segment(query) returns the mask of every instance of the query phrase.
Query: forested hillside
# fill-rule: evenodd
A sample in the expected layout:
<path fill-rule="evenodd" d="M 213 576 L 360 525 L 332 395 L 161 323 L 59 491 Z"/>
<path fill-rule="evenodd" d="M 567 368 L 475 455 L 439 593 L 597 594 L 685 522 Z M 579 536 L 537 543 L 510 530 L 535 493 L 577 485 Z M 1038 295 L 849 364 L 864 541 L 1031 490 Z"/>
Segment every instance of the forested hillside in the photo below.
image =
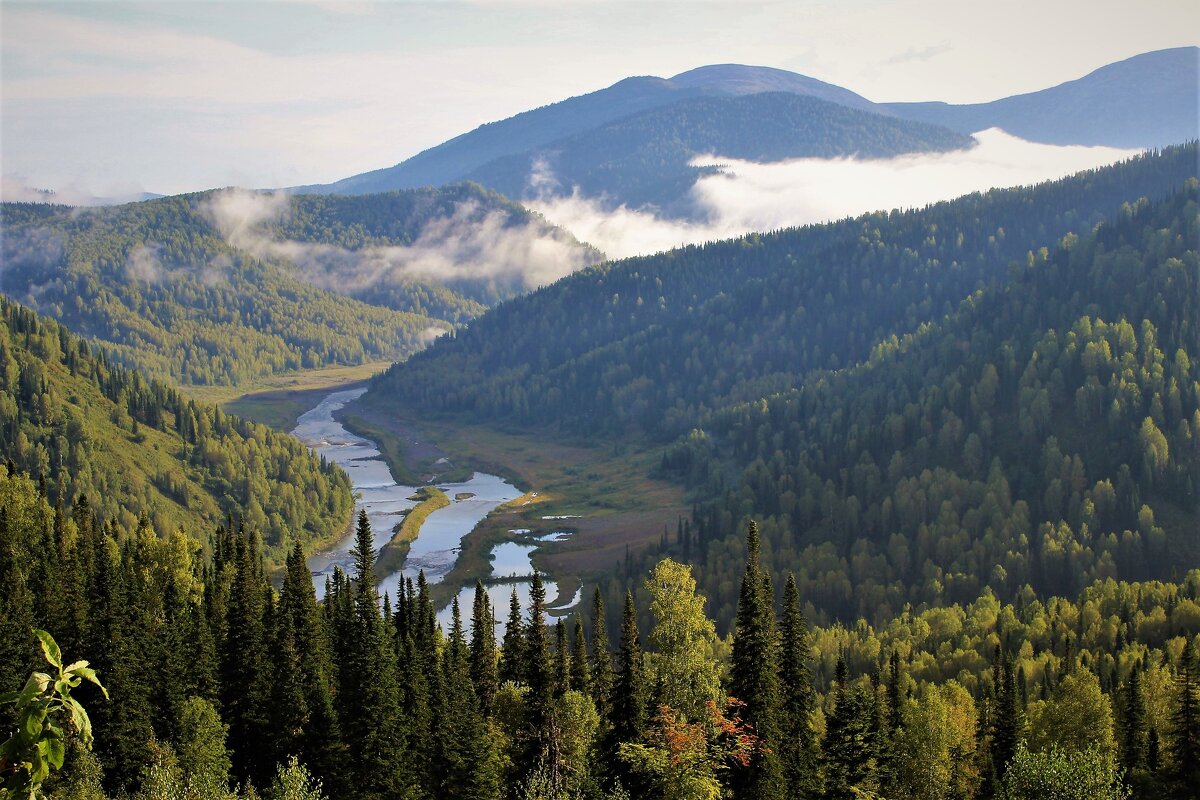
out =
<path fill-rule="evenodd" d="M 495 624 L 501 615 L 480 584 L 470 613 L 455 611 L 448 631 L 438 628 L 423 575 L 392 602 L 376 594 L 370 526 L 360 517 L 354 576 L 337 573 L 318 603 L 298 542 L 279 591 L 264 580 L 257 532 L 238 524 L 215 532 L 210 559 L 181 539 L 167 541 L 102 520 L 82 501 L 57 512 L 29 478 L 0 469 L 0 685 L 14 686 L 42 663 L 31 628 L 54 635 L 66 659 L 87 658 L 109 691 L 108 698 L 88 686 L 76 691 L 95 723 L 94 753 L 72 735 L 64 767 L 45 784 L 48 798 L 257 798 L 250 785 L 266 787 L 268 798 L 625 799 L 755 798 L 781 800 L 875 796 L 928 800 L 967 798 L 1124 800 L 1134 788 L 1138 798 L 1189 798 L 1200 774 L 1200 692 L 1195 651 L 1200 625 L 1200 572 L 1192 570 L 1177 583 L 1098 581 L 1068 599 L 1025 592 L 1009 605 L 987 591 L 967 602 L 869 623 L 809 628 L 795 581 L 787 579 L 778 605 L 759 559 L 758 531 L 750 529 L 733 638 L 719 640 L 687 566 L 667 559 L 634 582 L 650 603 L 639 607 L 630 594 L 594 595 L 588 615 L 550 623 L 541 581 L 535 580 L 528 609 L 513 601 L 501 642 Z"/>
<path fill-rule="evenodd" d="M 460 412 L 477 419 L 506 420 L 589 435 L 633 433 L 664 441 L 687 432 L 712 410 L 798 386 L 812 371 L 844 368 L 866 359 L 877 343 L 940 318 L 976 290 L 1006 282 L 1011 266 L 1072 231 L 1084 232 L 1137 197 L 1161 197 L 1197 173 L 1195 144 L 1143 156 L 1125 163 L 1030 188 L 990 191 L 912 211 L 881 212 L 832 224 L 761 234 L 602 265 L 500 306 L 377 379 L 366 399 L 385 411 L 393 397 L 426 412 Z"/>
<path fill-rule="evenodd" d="M 476 186 L 464 186 L 351 198 L 290 197 L 230 191 L 178 196 L 108 208 L 86 209 L 13 203 L 0 205 L 0 223 L 4 228 L 2 291 L 102 343 L 125 362 L 185 384 L 233 384 L 289 370 L 402 358 L 421 348 L 431 336 L 481 312 L 485 304 L 525 289 L 528 265 L 522 255 L 540 242 L 551 242 L 580 267 L 601 257 L 526 210 Z M 490 248 L 502 255 L 485 260 L 479 252 Z"/>
<path fill-rule="evenodd" d="M 693 98 L 625 117 L 572 137 L 550 143 L 538 149 L 497 159 L 470 172 L 467 177 L 517 199 L 543 192 L 570 194 L 577 185 L 585 196 L 595 197 L 614 206 L 655 206 L 675 216 L 689 216 L 688 193 L 697 178 L 715 171 L 714 167 L 692 167 L 689 162 L 699 154 L 766 162 L 803 157 L 839 157 L 880 158 L 915 152 L 937 152 L 971 147 L 974 140 L 943 127 L 893 118 L 819 99 L 783 92 L 767 92 L 742 96 Z M 530 180 L 539 170 L 553 176 L 553 186 Z"/>
<path fill-rule="evenodd" d="M 317 459 L 298 440 L 184 398 L 175 390 L 112 362 L 112 358 L 58 324 L 0 297 L 0 459 L 43 482 L 61 511 L 77 503 L 124 529 L 133 530 L 143 518 L 151 530 L 165 537 L 184 531 L 200 538 L 233 514 L 245 519 L 261 535 L 268 556 L 280 562 L 293 543 L 326 540 L 343 530 L 353 505 L 348 479 L 342 471 Z"/>
<path fill-rule="evenodd" d="M 868 617 L 880 623 L 909 605 L 932 608 L 970 601 L 986 586 L 1008 600 L 1028 591 L 1071 596 L 1096 579 L 1170 579 L 1200 562 L 1200 336 L 1196 313 L 1200 287 L 1198 188 L 1195 181 L 1160 203 L 1138 202 L 1088 236 L 1067 235 L 1057 249 L 1035 253 L 1006 286 L 975 292 L 952 314 L 911 334 L 881 341 L 864 365 L 810 379 L 804 387 L 718 412 L 664 456 L 664 466 L 712 499 L 698 510 L 695 541 L 684 542 L 722 623 L 731 620 L 736 599 L 727 588 L 737 573 L 741 521 L 747 514 L 762 520 L 765 560 L 775 574 L 793 570 L 818 619 Z"/>

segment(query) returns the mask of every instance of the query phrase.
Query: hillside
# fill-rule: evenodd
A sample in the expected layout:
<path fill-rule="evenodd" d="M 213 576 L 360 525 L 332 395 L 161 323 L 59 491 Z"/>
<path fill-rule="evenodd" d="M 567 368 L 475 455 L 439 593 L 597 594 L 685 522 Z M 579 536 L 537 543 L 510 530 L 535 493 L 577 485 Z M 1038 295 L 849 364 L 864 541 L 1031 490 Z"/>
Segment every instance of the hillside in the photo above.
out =
<path fill-rule="evenodd" d="M 1200 47 L 1183 47 L 1142 54 L 1098 69 L 1081 78 L 1043 90 L 980 104 L 954 105 L 939 102 L 883 104 L 883 108 L 903 118 L 940 125 L 967 134 L 996 126 L 1027 140 L 1056 144 L 1104 145 L 1127 148 L 1153 148 L 1190 141 L 1200 136 Z"/>
<path fill-rule="evenodd" d="M 919 125 L 811 97 L 776 91 L 728 97 L 709 97 L 690 99 L 630 116 L 528 152 L 501 158 L 472 171 L 468 177 L 514 198 L 552 194 L 570 194 L 577 186 L 585 196 L 603 198 L 609 205 L 654 206 L 674 216 L 689 216 L 688 193 L 697 178 L 714 171 L 713 167 L 693 167 L 690 163 L 696 156 L 715 155 L 764 163 L 802 157 L 832 158 L 837 157 L 882 158 L 915 152 L 936 152 L 971 147 L 972 139 L 936 126 Z M 550 186 L 533 180 L 540 173 L 546 173 Z"/>
<path fill-rule="evenodd" d="M 1138 196 L 1161 197 L 1196 174 L 1196 146 L 1176 148 L 1035 187 L 993 191 L 906 212 L 877 213 L 836 223 L 761 234 L 602 265 L 500 306 L 377 379 L 365 400 L 383 411 L 393 401 L 430 414 L 450 413 L 588 436 L 632 435 L 666 441 L 691 429 L 711 410 L 799 386 L 812 371 L 844 368 L 866 359 L 877 342 L 912 331 L 949 312 L 972 291 L 1007 280 L 1010 264 L 1074 231 L 1085 231 Z"/>
<path fill-rule="evenodd" d="M 527 280 L 546 280 L 540 269 L 555 277 L 600 256 L 522 208 L 476 186 L 462 186 L 357 198 L 288 197 L 230 190 L 172 197 L 108 208 L 80 210 L 60 206 L 4 204 L 0 209 L 4 232 L 2 292 L 56 318 L 84 335 L 105 343 L 118 357 L 158 375 L 191 384 L 231 384 L 290 370 L 404 357 L 423 347 L 431 336 L 479 313 L 486 304 L 526 289 Z M 544 254 L 541 262 L 529 257 L 531 250 Z"/>
<path fill-rule="evenodd" d="M 1194 300 L 1200 293 L 1200 215 L 1194 178 L 1186 188 L 1158 202 L 1134 202 L 1091 235 L 1064 237 L 1057 249 L 1038 251 L 1003 284 L 972 293 L 949 315 L 905 336 L 887 338 L 859 367 L 821 375 L 797 389 L 717 412 L 663 458 L 666 471 L 687 480 L 704 499 L 690 550 L 719 619 L 730 620 L 736 598 L 722 588 L 737 574 L 743 516 L 761 519 L 767 562 L 776 574 L 792 571 L 821 619 L 862 615 L 882 620 L 909 604 L 928 608 L 969 601 L 987 586 L 999 596 L 1073 594 L 1097 579 L 1167 579 L 1200 560 L 1200 452 L 1196 430 L 1200 422 L 1200 331 Z"/>
<path fill-rule="evenodd" d="M 348 477 L 338 469 L 320 462 L 297 440 L 186 399 L 175 390 L 113 363 L 113 359 L 60 325 L 6 299 L 0 298 L 0 457 L 18 471 L 44 481 L 52 498 L 66 508 L 82 502 L 101 518 L 133 531 L 142 517 L 161 537 L 183 532 L 205 542 L 211 530 L 231 516 L 241 519 L 261 536 L 267 556 L 279 563 L 295 541 L 309 546 L 342 532 L 353 504 Z"/>

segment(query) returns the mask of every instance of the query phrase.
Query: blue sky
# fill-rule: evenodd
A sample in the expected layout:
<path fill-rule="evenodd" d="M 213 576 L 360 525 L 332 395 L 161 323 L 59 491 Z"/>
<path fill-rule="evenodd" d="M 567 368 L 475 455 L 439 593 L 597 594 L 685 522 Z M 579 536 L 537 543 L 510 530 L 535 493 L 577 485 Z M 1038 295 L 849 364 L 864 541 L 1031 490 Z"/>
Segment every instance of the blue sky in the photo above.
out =
<path fill-rule="evenodd" d="M 144 190 L 173 193 L 229 185 L 263 187 L 322 182 L 393 163 L 482 123 L 605 86 L 629 75 L 671 75 L 703 64 L 733 62 L 786 68 L 844 86 L 875 100 L 982 101 L 1053 85 L 1143 51 L 1198 43 L 1200 5 L 1190 0 L 1131 4 L 1098 0 L 978 2 L 974 0 L 789 0 L 785 2 L 613 2 L 558 0 L 413 3 L 285 2 L 22 3 L 5 0 L 0 4 L 0 154 L 5 182 L 111 196 Z"/>

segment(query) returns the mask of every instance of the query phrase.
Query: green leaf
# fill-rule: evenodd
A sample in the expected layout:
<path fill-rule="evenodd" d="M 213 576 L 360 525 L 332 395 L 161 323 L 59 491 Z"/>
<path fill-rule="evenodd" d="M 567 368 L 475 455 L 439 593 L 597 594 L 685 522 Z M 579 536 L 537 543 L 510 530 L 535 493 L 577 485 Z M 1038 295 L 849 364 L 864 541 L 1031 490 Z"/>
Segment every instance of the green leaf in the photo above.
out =
<path fill-rule="evenodd" d="M 85 660 L 79 660 L 71 664 L 64 669 L 64 673 L 77 674 L 82 669 L 89 667 L 89 661 Z"/>
<path fill-rule="evenodd" d="M 34 629 L 35 634 L 41 643 L 41 648 L 47 661 L 58 669 L 62 669 L 62 661 L 61 652 L 57 644 L 53 638 L 48 632 L 38 629 Z"/>
<path fill-rule="evenodd" d="M 71 671 L 76 675 L 91 682 L 100 688 L 105 697 L 108 699 L 109 695 L 106 689 L 99 680 L 94 670 L 85 666 L 83 667 L 74 667 Z M 81 662 L 85 664 L 88 662 Z"/>
<path fill-rule="evenodd" d="M 42 720 L 36 715 L 31 714 L 24 717 L 21 721 L 21 732 L 32 740 L 37 738 L 43 728 Z"/>
<path fill-rule="evenodd" d="M 73 699 L 69 699 L 68 708 L 70 713 L 73 726 L 83 739 L 85 743 L 89 743 L 92 739 L 92 734 L 90 720 L 82 705 Z"/>
<path fill-rule="evenodd" d="M 61 768 L 63 764 L 65 756 L 65 743 L 63 739 L 59 738 L 45 740 L 47 745 L 46 754 L 47 761 L 56 770 Z"/>

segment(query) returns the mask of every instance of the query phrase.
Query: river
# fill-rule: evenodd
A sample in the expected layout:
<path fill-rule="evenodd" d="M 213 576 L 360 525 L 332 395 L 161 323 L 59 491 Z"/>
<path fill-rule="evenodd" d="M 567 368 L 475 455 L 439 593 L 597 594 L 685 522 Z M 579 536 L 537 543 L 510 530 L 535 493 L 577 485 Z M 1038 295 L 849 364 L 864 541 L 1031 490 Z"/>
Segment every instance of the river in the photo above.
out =
<path fill-rule="evenodd" d="M 350 476 L 356 500 L 355 519 L 362 508 L 366 510 L 377 552 L 388 542 L 407 511 L 417 503 L 411 499 L 418 487 L 397 484 L 374 441 L 350 432 L 336 420 L 332 414 L 367 391 L 364 387 L 333 392 L 298 418 L 293 434 L 326 460 L 339 465 Z M 520 496 L 521 492 L 501 477 L 475 472 L 467 482 L 437 484 L 452 500 L 450 505 L 433 511 L 425 521 L 400 571 L 381 577 L 379 591 L 396 597 L 400 580 L 424 570 L 428 583 L 440 582 L 456 563 L 461 539 L 498 506 Z M 516 589 L 523 608 L 527 606 L 533 568 L 531 556 L 537 545 L 507 541 L 494 547 L 492 576 L 507 581 L 486 586 L 501 627 L 506 619 L 512 590 Z M 318 596 L 323 596 L 326 582 L 337 566 L 352 574 L 354 537 L 352 530 L 343 540 L 309 557 L 308 564 Z M 564 603 L 553 581 L 545 581 L 547 596 L 556 607 L 576 604 L 579 594 Z M 467 626 L 473 602 L 473 587 L 466 587 L 458 595 Z M 445 630 L 450 628 L 450 607 L 439 610 L 438 617 Z M 455 495 L 473 494 L 464 500 L 454 500 Z"/>

